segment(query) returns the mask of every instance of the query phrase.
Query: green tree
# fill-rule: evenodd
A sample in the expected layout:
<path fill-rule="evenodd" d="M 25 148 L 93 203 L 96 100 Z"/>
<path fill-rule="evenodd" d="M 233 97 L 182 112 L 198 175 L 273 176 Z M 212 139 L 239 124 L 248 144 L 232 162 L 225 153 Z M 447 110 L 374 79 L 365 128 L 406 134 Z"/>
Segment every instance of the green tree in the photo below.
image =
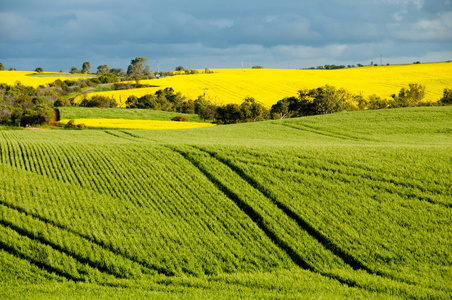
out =
<path fill-rule="evenodd" d="M 81 73 L 81 72 L 77 67 L 73 66 L 70 71 L 69 73 L 75 74 L 76 73 Z"/>
<path fill-rule="evenodd" d="M 349 96 L 347 92 L 343 89 L 336 90 L 334 86 L 324 85 L 326 86 L 312 90 L 312 95 L 314 99 L 313 101 L 316 109 L 316 114 L 327 114 L 344 110 L 346 101 Z"/>
<path fill-rule="evenodd" d="M 64 97 L 59 97 L 54 103 L 54 107 L 58 107 L 71 106 L 71 104 L 69 100 L 70 99 L 68 99 Z"/>
<path fill-rule="evenodd" d="M 288 97 L 285 97 L 277 102 L 276 104 L 272 105 L 271 110 L 271 114 L 273 119 L 284 119 L 290 117 L 289 112 L 289 107 L 290 101 Z"/>
<path fill-rule="evenodd" d="M 112 98 L 111 99 L 107 97 L 99 95 L 95 95 L 89 99 L 85 98 L 80 104 L 80 106 L 85 107 L 91 107 L 110 108 L 117 107 L 117 105 L 116 101 Z"/>
<path fill-rule="evenodd" d="M 91 65 L 91 63 L 89 62 L 84 62 L 82 66 L 82 73 L 86 74 L 90 73 Z"/>
<path fill-rule="evenodd" d="M 367 108 L 371 110 L 380 109 L 384 109 L 388 108 L 388 102 L 387 100 L 377 96 L 377 95 L 374 94 L 368 97 L 367 105 Z"/>
<path fill-rule="evenodd" d="M 184 67 L 180 65 L 181 66 L 176 67 L 175 70 L 176 71 L 185 71 L 185 68 Z"/>
<path fill-rule="evenodd" d="M 205 96 L 203 95 L 204 96 L 199 96 L 194 102 L 194 112 L 199 115 L 205 120 L 214 120 L 216 116 L 217 107 L 218 106 Z"/>
<path fill-rule="evenodd" d="M 216 118 L 218 123 L 221 124 L 231 124 L 240 122 L 242 115 L 242 113 L 240 109 L 240 106 L 236 104 L 226 104 L 228 105 L 218 107 L 217 109 L 217 113 Z"/>
<path fill-rule="evenodd" d="M 99 67 L 98 65 L 97 71 L 98 69 L 97 73 L 98 75 L 102 75 L 108 73 L 109 73 L 110 69 L 109 69 L 108 65 L 100 65 Z"/>
<path fill-rule="evenodd" d="M 267 119 L 268 114 L 268 110 L 260 103 L 256 101 L 253 97 L 246 97 L 240 106 L 240 110 L 242 115 L 241 117 L 241 121 L 247 122 L 256 121 L 261 121 L 265 119 Z"/>
<path fill-rule="evenodd" d="M 146 67 L 145 65 L 148 59 L 144 57 L 136 57 L 135 59 L 131 60 L 131 63 L 128 68 L 127 74 L 136 80 L 137 85 L 138 84 L 140 79 L 144 72 Z"/>
<path fill-rule="evenodd" d="M 99 81 L 105 84 L 106 83 L 112 83 L 117 82 L 119 81 L 118 77 L 114 74 L 110 73 L 108 73 L 99 77 Z"/>
<path fill-rule="evenodd" d="M 422 100 L 425 95 L 425 86 L 418 84 L 409 84 L 409 88 L 401 88 L 398 95 L 393 94 L 392 97 L 393 99 L 391 103 L 391 107 L 401 107 L 418 106 L 421 100 Z"/>
<path fill-rule="evenodd" d="M 41 73 L 45 71 L 44 70 L 42 67 L 39 67 L 35 69 L 35 72 Z"/>
<path fill-rule="evenodd" d="M 3 63 L 0 63 L 0 71 L 4 71 L 6 69 Z"/>
<path fill-rule="evenodd" d="M 137 108 L 137 106 L 138 98 L 136 96 L 132 95 L 127 98 L 126 103 L 125 103 L 127 108 Z"/>
<path fill-rule="evenodd" d="M 7 123 L 11 121 L 11 119 L 12 111 L 15 109 L 11 106 L 3 105 L 1 106 L 0 107 L 0 123 Z"/>
<path fill-rule="evenodd" d="M 126 74 L 123 70 L 122 68 L 112 68 L 108 71 L 113 74 L 114 74 L 119 77 L 123 77 L 127 75 Z"/>
<path fill-rule="evenodd" d="M 452 89 L 446 88 L 445 88 L 443 92 L 443 96 L 440 100 L 440 103 L 443 105 L 452 105 Z"/>

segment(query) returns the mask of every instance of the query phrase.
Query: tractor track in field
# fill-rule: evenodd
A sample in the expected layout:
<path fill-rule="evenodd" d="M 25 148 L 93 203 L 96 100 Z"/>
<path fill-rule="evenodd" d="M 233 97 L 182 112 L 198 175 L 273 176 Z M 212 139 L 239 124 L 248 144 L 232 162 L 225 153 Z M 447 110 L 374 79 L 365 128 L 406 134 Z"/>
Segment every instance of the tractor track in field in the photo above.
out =
<path fill-rule="evenodd" d="M 286 123 L 288 122 L 284 122 L 279 125 L 283 126 L 288 127 L 296 130 L 305 131 L 329 137 L 336 138 L 344 140 L 357 141 L 366 141 L 377 142 L 379 141 L 375 140 L 368 138 L 362 137 L 358 137 L 341 133 L 331 132 L 323 130 L 304 124 L 298 123 L 292 124 Z"/>
<path fill-rule="evenodd" d="M 85 282 L 85 280 L 80 278 L 75 277 L 49 265 L 41 262 L 26 255 L 22 253 L 21 253 L 16 249 L 6 244 L 2 241 L 0 239 L 0 249 L 14 256 L 29 262 L 31 264 L 47 272 L 48 273 L 52 273 L 60 277 L 66 278 L 67 280 L 77 282 Z"/>
<path fill-rule="evenodd" d="M 257 190 L 278 207 L 283 212 L 297 223 L 301 229 L 305 230 L 308 234 L 319 242 L 325 248 L 341 259 L 347 264 L 355 270 L 364 270 L 372 274 L 372 270 L 356 259 L 350 254 L 343 250 L 301 217 L 297 213 L 277 199 L 264 187 L 254 179 L 247 175 L 238 167 L 229 161 L 219 156 L 212 152 L 196 147 L 197 149 L 206 153 L 221 163 L 228 167 L 255 189 Z"/>
<path fill-rule="evenodd" d="M 230 169 L 274 204 L 285 214 L 296 222 L 301 230 L 305 231 L 314 239 L 335 256 L 339 258 L 347 265 L 356 271 L 363 271 L 370 275 L 376 276 L 410 285 L 414 284 L 402 278 L 395 277 L 390 274 L 383 272 L 373 270 L 342 249 L 327 237 L 310 224 L 289 207 L 279 201 L 264 187 L 258 182 L 246 174 L 238 167 L 231 162 L 219 156 L 215 153 L 196 146 L 191 147 L 209 155 Z M 250 205 L 240 198 L 241 197 L 224 184 L 217 179 L 198 162 L 190 158 L 188 153 L 175 147 L 169 146 L 166 147 L 178 153 L 185 159 L 196 167 L 211 182 L 242 210 L 245 214 L 249 216 L 264 233 L 283 251 L 287 254 L 296 265 L 303 269 L 317 273 L 321 275 L 338 281 L 351 287 L 361 287 L 361 284 L 352 279 L 347 279 L 327 271 L 317 269 L 301 257 L 292 246 L 289 245 L 274 232 L 264 224 L 262 216 Z"/>
<path fill-rule="evenodd" d="M 150 265 L 144 261 L 131 257 L 125 254 L 119 249 L 114 248 L 109 244 L 90 236 L 85 235 L 63 225 L 57 223 L 47 218 L 42 216 L 35 213 L 28 212 L 27 210 L 9 203 L 0 200 L 0 204 L 10 209 L 14 210 L 27 216 L 35 219 L 46 224 L 64 231 L 74 235 L 89 243 L 94 244 L 113 254 L 121 257 L 129 261 L 133 262 L 150 271 L 156 271 L 157 273 L 167 275 L 168 272 L 165 269 Z M 0 225 L 6 226 L 14 230 L 20 234 L 28 237 L 32 239 L 38 239 L 32 235 L 34 234 L 28 233 L 16 226 L 11 227 L 9 222 L 0 219 Z M 62 252 L 58 249 L 60 246 L 56 245 L 55 250 Z M 110 274 L 121 279 L 122 277 L 115 276 L 115 274 Z M 68 250 L 63 249 L 63 253 Z M 95 267 L 101 271 L 103 271 L 99 268 Z M 47 243 L 45 240 L 43 244 Z M 88 263 L 87 261 L 82 263 Z M 24 231 L 24 233 L 20 232 Z"/>
<path fill-rule="evenodd" d="M 49 246 L 51 248 L 77 261 L 82 264 L 85 264 L 91 267 L 91 268 L 99 270 L 100 272 L 112 275 L 117 278 L 125 279 L 129 277 L 122 274 L 115 272 L 110 271 L 107 267 L 102 265 L 101 263 L 92 261 L 72 251 L 70 251 L 61 246 L 54 243 L 42 237 L 36 235 L 27 230 L 15 225 L 11 222 L 0 219 L 0 225 L 7 227 L 14 231 L 20 235 L 36 241 L 43 245 Z"/>
<path fill-rule="evenodd" d="M 209 181 L 213 183 L 215 187 L 228 197 L 231 201 L 235 203 L 239 209 L 245 213 L 267 236 L 272 241 L 283 251 L 289 256 L 294 263 L 303 269 L 315 272 L 316 271 L 314 267 L 303 259 L 293 248 L 280 238 L 269 228 L 264 224 L 263 217 L 250 205 L 243 200 L 233 191 L 218 180 L 198 163 L 190 158 L 187 153 L 175 148 L 168 148 L 178 153 L 197 168 Z"/>

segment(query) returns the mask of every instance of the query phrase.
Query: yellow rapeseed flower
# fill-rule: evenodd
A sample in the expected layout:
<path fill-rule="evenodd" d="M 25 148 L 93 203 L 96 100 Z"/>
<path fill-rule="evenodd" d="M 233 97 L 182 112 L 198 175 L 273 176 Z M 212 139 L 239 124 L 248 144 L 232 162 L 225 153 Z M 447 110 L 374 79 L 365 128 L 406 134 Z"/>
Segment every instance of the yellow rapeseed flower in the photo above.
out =
<path fill-rule="evenodd" d="M 153 130 L 164 129 L 184 129 L 206 127 L 216 126 L 210 123 L 183 122 L 169 121 L 145 120 L 116 119 L 108 119 L 86 118 L 83 119 L 74 119 L 75 124 L 84 124 L 90 128 L 108 128 L 131 129 L 149 129 Z M 60 120 L 60 124 L 66 124 L 70 119 L 64 119 Z"/>
<path fill-rule="evenodd" d="M 36 88 L 41 85 L 46 85 L 54 82 L 58 79 L 65 80 L 75 80 L 92 77 L 93 76 L 87 75 L 83 75 L 77 76 L 72 74 L 64 73 L 55 73 L 45 72 L 41 73 L 41 76 L 29 76 L 34 74 L 38 74 L 37 72 L 25 71 L 0 71 L 0 83 L 5 83 L 9 85 L 14 85 L 18 82 L 25 86 L 31 86 Z"/>
<path fill-rule="evenodd" d="M 311 89 L 326 85 L 330 85 L 339 88 L 343 88 L 354 94 L 361 94 L 365 97 L 375 94 L 383 98 L 390 98 L 392 94 L 397 94 L 402 87 L 407 87 L 411 83 L 425 84 L 426 92 L 424 101 L 435 102 L 441 98 L 444 88 L 452 86 L 452 63 L 430 63 L 426 64 L 379 66 L 360 67 L 332 70 L 294 70 L 272 69 L 223 69 L 211 70 L 215 73 L 207 74 L 181 75 L 150 80 L 146 80 L 139 82 L 144 84 L 159 85 L 157 87 L 94 93 L 114 98 L 123 107 L 129 95 L 140 97 L 147 94 L 152 94 L 163 88 L 170 87 L 190 99 L 194 99 L 205 93 L 212 100 L 220 104 L 234 103 L 241 104 L 244 98 L 249 96 L 269 107 L 284 97 L 295 96 L 300 89 Z"/>

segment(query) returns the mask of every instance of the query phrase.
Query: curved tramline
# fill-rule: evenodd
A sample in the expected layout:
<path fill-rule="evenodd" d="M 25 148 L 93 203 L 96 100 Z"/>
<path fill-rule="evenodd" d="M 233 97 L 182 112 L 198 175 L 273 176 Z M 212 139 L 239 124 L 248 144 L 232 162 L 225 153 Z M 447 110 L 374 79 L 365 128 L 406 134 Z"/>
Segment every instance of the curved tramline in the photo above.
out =
<path fill-rule="evenodd" d="M 333 238 L 335 243 L 343 249 L 347 249 L 366 265 L 365 269 L 372 273 L 378 274 L 401 281 L 412 283 L 425 282 L 428 286 L 445 288 L 445 281 L 429 281 L 424 275 L 436 271 L 418 270 L 420 262 L 414 257 L 421 254 L 417 244 L 428 242 L 421 237 L 411 240 L 404 240 L 405 247 L 401 247 L 400 241 L 408 234 L 407 227 L 415 227 L 397 215 L 405 216 L 410 215 L 412 219 L 419 222 L 418 230 L 429 232 L 430 243 L 441 246 L 444 237 L 440 234 L 443 230 L 437 224 L 448 220 L 448 205 L 443 206 L 440 201 L 424 201 L 426 192 L 435 197 L 452 197 L 450 190 L 437 190 L 436 185 L 426 185 L 421 189 L 413 189 L 411 183 L 406 186 L 398 185 L 396 181 L 385 180 L 381 183 L 377 180 L 371 180 L 358 171 L 355 175 L 355 168 L 348 168 L 346 164 L 330 166 L 328 159 L 317 158 L 324 155 L 329 156 L 338 154 L 316 152 L 302 156 L 284 167 L 284 158 L 276 152 L 268 152 L 269 160 L 279 161 L 281 164 L 262 165 L 261 161 L 265 160 L 262 156 L 258 159 L 247 151 L 241 153 L 235 151 L 226 155 L 227 151 L 214 152 L 222 161 L 229 165 L 245 178 L 252 181 L 253 185 L 258 187 L 287 205 L 292 210 L 307 219 L 322 231 L 323 236 Z M 398 266 L 404 265 L 404 268 L 413 268 L 410 275 L 405 275 L 397 269 L 391 269 L 390 264 L 402 257 L 411 257 L 417 263 L 413 266 L 409 261 L 399 262 Z M 436 253 L 436 258 L 431 257 L 430 262 L 436 264 L 436 268 L 440 268 L 445 258 L 443 254 Z M 297 185 L 287 186 L 286 182 L 297 182 Z M 443 181 L 442 187 L 450 186 L 449 182 Z M 379 178 L 380 174 L 373 171 L 371 175 Z M 368 244 L 373 244 L 373 250 L 366 249 Z M 402 170 L 398 173 L 403 175 L 407 170 Z M 380 210 L 385 213 L 381 215 L 376 210 Z M 342 198 L 348 201 L 337 201 Z M 388 231 L 392 237 L 388 239 Z M 329 208 L 326 212 L 325 207 Z"/>
<path fill-rule="evenodd" d="M 212 221 L 207 215 L 200 211 L 197 215 L 202 216 L 201 220 L 205 219 L 204 223 L 200 223 L 198 217 L 194 218 L 185 218 L 184 215 L 185 207 L 191 206 L 185 197 L 185 193 L 181 194 L 177 192 L 173 193 L 168 193 L 165 187 L 163 190 L 163 185 L 159 184 L 154 186 L 156 187 L 149 186 L 149 190 L 155 189 L 155 193 L 147 193 L 142 196 L 140 196 L 134 192 L 129 196 L 133 199 L 137 198 L 142 198 L 143 204 L 135 208 L 143 212 L 135 211 L 134 217 L 140 226 L 134 225 L 134 230 L 137 232 L 130 237 L 134 240 L 134 236 L 138 236 L 138 231 L 139 232 L 146 232 L 144 240 L 135 240 L 143 246 L 147 244 L 152 246 L 153 252 L 156 249 L 160 249 L 164 251 L 169 251 L 164 256 L 159 259 L 161 255 L 159 251 L 155 252 L 155 257 L 157 257 L 157 262 L 166 256 L 172 257 L 168 253 L 174 252 L 170 249 L 174 247 L 171 243 L 181 243 L 187 245 L 189 245 L 195 241 L 194 249 L 191 245 L 189 252 L 198 253 L 202 248 L 197 249 L 196 242 L 198 242 L 200 246 L 205 247 L 210 243 L 205 243 L 206 238 L 211 239 L 213 238 L 216 242 L 209 245 L 211 246 L 218 243 L 217 237 L 218 231 L 220 228 L 216 226 L 208 226 Z M 104 151 L 102 151 L 102 158 L 98 157 L 98 149 L 94 150 L 87 154 L 85 150 L 74 148 L 71 151 L 63 151 L 60 153 L 77 153 L 78 158 L 85 162 L 84 165 L 88 165 L 92 167 L 95 167 L 100 171 L 95 173 L 91 172 L 83 173 L 83 171 L 79 174 L 77 170 L 83 170 L 86 168 L 78 167 L 74 164 L 71 165 L 77 177 L 80 176 L 85 176 L 88 180 L 88 182 L 103 182 L 103 184 L 91 184 L 81 188 L 87 188 L 97 193 L 108 195 L 108 197 L 115 197 L 116 194 L 124 195 L 123 191 L 111 192 L 111 186 L 118 183 L 109 180 L 110 177 L 104 174 L 111 174 L 111 170 L 115 170 L 116 166 L 111 164 L 111 160 L 106 159 L 110 156 Z M 210 229 L 199 231 L 201 233 L 205 230 L 207 232 L 199 237 L 196 235 L 189 240 L 184 238 L 185 235 L 174 235 L 170 244 L 166 243 L 162 244 L 160 241 L 169 241 L 168 236 L 162 235 L 158 235 L 151 238 L 148 234 L 149 228 L 157 226 L 160 232 L 162 230 L 166 232 L 183 232 L 180 230 L 188 226 L 193 227 L 193 226 L 202 228 L 207 226 L 211 228 L 216 228 L 217 233 L 215 235 L 210 233 Z M 197 257 L 199 258 L 193 257 L 194 260 L 190 263 L 196 265 L 195 261 L 198 260 L 204 268 L 204 272 L 219 272 L 210 267 L 209 264 L 214 263 L 216 259 L 214 256 L 222 257 L 221 261 L 225 260 L 229 261 L 246 258 L 250 254 L 246 254 L 243 258 L 244 252 L 232 254 L 235 251 L 242 248 L 237 245 L 233 246 L 228 246 L 226 251 L 213 251 L 216 255 L 207 259 L 214 259 L 210 263 L 202 262 L 205 258 Z M 149 177 L 149 175 L 158 174 L 154 169 L 147 171 L 143 174 L 147 174 L 146 179 L 138 172 L 133 172 L 135 183 L 142 187 L 146 187 L 145 183 L 150 180 L 164 182 L 173 181 L 175 180 L 164 177 L 156 176 Z M 260 257 L 265 260 L 269 258 L 268 256 L 273 257 L 272 251 L 266 251 L 261 247 L 252 247 L 253 249 L 250 253 L 254 253 L 254 257 Z M 177 223 L 169 223 L 165 221 L 160 224 L 155 222 L 149 223 L 150 219 L 139 218 L 144 214 L 152 213 L 153 217 L 161 216 L 156 219 L 171 218 Z M 174 257 L 174 261 L 179 263 L 177 263 L 171 267 L 173 258 L 168 261 L 169 265 L 167 265 L 169 273 L 184 271 L 184 267 L 180 269 L 175 266 L 182 263 L 179 258 Z M 146 261 L 147 252 L 138 252 L 132 255 L 138 255 L 140 261 Z M 174 206 L 172 204 L 175 199 L 182 199 L 181 205 Z M 50 179 L 66 181 L 62 177 L 50 175 Z M 201 271 L 193 269 L 186 268 L 187 272 L 192 273 L 198 273 Z M 88 212 L 87 208 L 81 207 L 73 208 L 84 212 Z M 96 219 L 99 217 L 89 208 L 90 215 Z M 182 186 L 176 185 L 172 185 L 169 189 L 178 189 Z M 26 150 L 25 156 L 30 155 L 32 147 L 28 148 L 29 154 Z M 231 265 L 227 268 L 231 270 L 236 269 L 239 264 L 234 267 Z M 230 235 L 231 231 L 223 231 L 223 234 Z M 107 166 L 108 164 L 110 173 L 107 173 L 107 169 L 103 167 Z M 132 249 L 128 247 L 127 252 L 133 253 Z M 55 168 L 62 169 L 60 165 L 54 165 Z M 146 203 L 156 203 L 152 206 L 148 206 Z M 171 194 L 175 196 L 166 198 L 166 196 Z M 226 215 L 225 219 L 231 219 L 231 217 Z M 175 226 L 177 224 L 182 225 L 182 228 Z M 236 235 L 238 231 L 234 230 L 234 234 Z M 74 183 L 68 183 L 70 187 Z M 85 199 L 79 199 L 79 203 Z M 249 270 L 255 270 L 254 266 Z M 154 201 L 150 202 L 149 199 L 154 199 Z M 264 238 L 262 242 L 267 243 Z M 248 251 L 252 249 L 247 246 Z M 221 270 L 224 267 L 218 266 Z M 102 222 L 106 221 L 103 217 Z M 125 253 L 126 248 L 122 249 Z M 61 219 L 57 216 L 54 216 L 58 219 Z M 217 219 L 218 215 L 213 217 Z M 38 174 L 43 175 L 40 171 Z M 240 226 L 236 229 L 239 230 Z M 114 238 L 117 239 L 118 235 Z M 148 168 L 144 168 L 145 171 Z M 133 174 L 129 174 L 130 177 Z M 243 228 L 249 228 L 241 226 Z M 267 253 L 264 256 L 263 253 Z M 243 260 L 241 264 L 245 262 Z M 128 237 L 127 240 L 130 242 Z M 158 150 L 163 150 L 163 148 Z M 186 223 L 187 225 L 182 224 Z"/>

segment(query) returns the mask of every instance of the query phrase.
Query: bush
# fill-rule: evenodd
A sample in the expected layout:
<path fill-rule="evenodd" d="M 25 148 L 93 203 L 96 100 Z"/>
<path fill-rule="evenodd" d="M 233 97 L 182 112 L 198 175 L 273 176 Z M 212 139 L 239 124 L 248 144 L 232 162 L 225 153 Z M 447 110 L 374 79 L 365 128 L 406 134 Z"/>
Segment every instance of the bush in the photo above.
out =
<path fill-rule="evenodd" d="M 440 103 L 443 105 L 452 105 L 452 89 L 446 88 L 445 88 L 443 93 L 443 97 L 440 99 Z"/>
<path fill-rule="evenodd" d="M 81 124 L 77 124 L 76 127 L 79 129 L 85 129 L 88 127 L 83 123 L 79 123 Z"/>
<path fill-rule="evenodd" d="M 91 107 L 110 108 L 117 107 L 117 103 L 116 102 L 113 98 L 111 99 L 107 97 L 98 95 L 94 95 L 91 99 L 87 99 L 85 98 L 80 104 L 80 106 L 85 107 Z"/>
<path fill-rule="evenodd" d="M 393 94 L 392 96 L 393 100 L 389 103 L 392 108 L 418 106 L 423 98 L 425 94 L 425 86 L 418 84 L 409 84 L 409 88 L 402 88 L 398 95 Z"/>
<path fill-rule="evenodd" d="M 189 121 L 189 118 L 185 116 L 179 115 L 177 116 L 176 116 L 171 119 L 172 121 L 187 122 Z"/>
<path fill-rule="evenodd" d="M 58 107 L 71 106 L 71 104 L 69 100 L 70 99 L 67 99 L 63 97 L 59 97 L 54 103 L 54 107 Z"/>
<path fill-rule="evenodd" d="M 101 81 L 97 78 L 90 78 L 87 82 L 87 84 L 91 86 L 89 83 L 91 82 L 93 86 L 94 85 L 101 84 Z"/>
<path fill-rule="evenodd" d="M 367 106 L 369 110 L 384 109 L 388 108 L 388 104 L 389 104 L 387 100 L 377 96 L 374 94 L 370 96 L 369 97 L 369 98 Z"/>
<path fill-rule="evenodd" d="M 99 81 L 103 83 L 112 83 L 117 82 L 119 81 L 118 77 L 114 74 L 110 73 L 108 73 L 99 77 Z"/>
<path fill-rule="evenodd" d="M 65 124 L 64 127 L 65 128 L 76 128 L 75 120 L 72 119 L 68 121 L 69 122 Z"/>

